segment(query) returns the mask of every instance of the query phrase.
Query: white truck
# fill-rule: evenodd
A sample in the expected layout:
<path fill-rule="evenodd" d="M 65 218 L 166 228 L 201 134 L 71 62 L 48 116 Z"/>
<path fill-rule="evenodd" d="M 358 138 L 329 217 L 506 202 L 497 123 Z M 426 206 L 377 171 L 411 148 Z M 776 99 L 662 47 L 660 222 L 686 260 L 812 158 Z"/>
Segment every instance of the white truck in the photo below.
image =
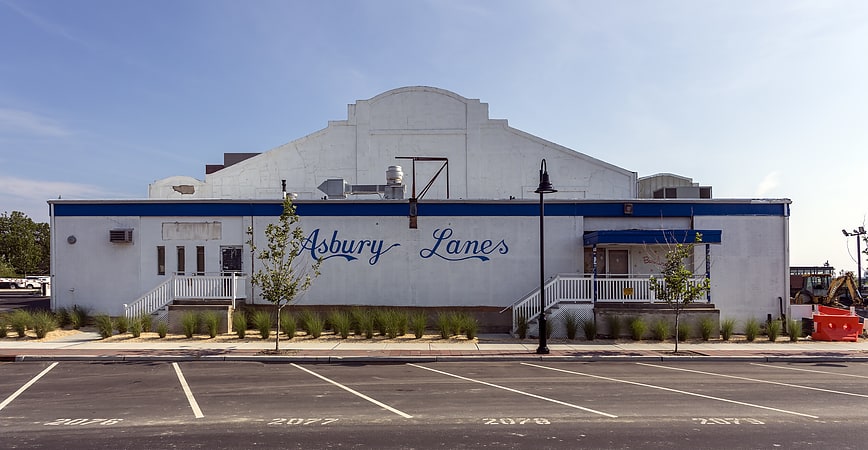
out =
<path fill-rule="evenodd" d="M 42 283 L 39 279 L 28 277 L 26 278 L 0 278 L 0 289 L 39 289 L 42 287 Z"/>

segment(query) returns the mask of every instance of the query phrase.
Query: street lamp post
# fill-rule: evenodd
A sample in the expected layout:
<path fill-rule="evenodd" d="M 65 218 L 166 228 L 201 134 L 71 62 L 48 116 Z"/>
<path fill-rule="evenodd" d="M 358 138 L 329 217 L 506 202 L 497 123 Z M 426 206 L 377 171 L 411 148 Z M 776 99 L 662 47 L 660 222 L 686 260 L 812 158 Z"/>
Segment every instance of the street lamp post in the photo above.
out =
<path fill-rule="evenodd" d="M 852 234 L 844 229 L 842 229 L 842 233 L 847 237 L 852 236 L 856 236 L 857 248 L 857 290 L 861 295 L 862 287 L 862 277 L 861 258 L 861 254 L 860 237 L 866 234 L 866 230 L 863 226 L 859 226 L 857 230 L 853 230 Z"/>
<path fill-rule="evenodd" d="M 553 187 L 550 181 L 547 171 L 546 160 L 542 159 L 539 173 L 540 175 L 540 182 L 538 187 L 534 192 L 539 194 L 540 198 L 540 309 L 538 322 L 539 324 L 539 346 L 536 352 L 538 354 L 549 354 L 550 352 L 546 342 L 547 336 L 547 323 L 545 313 L 545 269 L 544 264 L 545 260 L 544 253 L 544 194 L 558 192 Z"/>

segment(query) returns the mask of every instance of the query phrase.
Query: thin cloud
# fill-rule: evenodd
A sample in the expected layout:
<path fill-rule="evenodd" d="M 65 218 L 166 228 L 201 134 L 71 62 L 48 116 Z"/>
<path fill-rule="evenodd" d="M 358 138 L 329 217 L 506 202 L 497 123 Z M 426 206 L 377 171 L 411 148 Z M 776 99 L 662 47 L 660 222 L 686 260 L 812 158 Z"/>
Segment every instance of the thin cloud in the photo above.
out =
<path fill-rule="evenodd" d="M 768 196 L 769 193 L 774 191 L 780 185 L 779 178 L 779 172 L 773 171 L 765 176 L 758 186 L 755 192 L 755 197 L 761 198 Z"/>
<path fill-rule="evenodd" d="M 91 198 L 99 196 L 105 196 L 106 194 L 103 190 L 95 186 L 85 184 L 65 182 L 28 179 L 0 175 L 0 186 L 3 186 L 3 197 L 9 196 L 25 200 L 29 199 L 40 202 L 61 196 L 64 198 Z"/>
<path fill-rule="evenodd" d="M 0 133 L 6 134 L 33 135 L 43 137 L 61 137 L 70 136 L 71 132 L 53 120 L 33 113 L 28 111 L 4 108 L 0 108 Z"/>

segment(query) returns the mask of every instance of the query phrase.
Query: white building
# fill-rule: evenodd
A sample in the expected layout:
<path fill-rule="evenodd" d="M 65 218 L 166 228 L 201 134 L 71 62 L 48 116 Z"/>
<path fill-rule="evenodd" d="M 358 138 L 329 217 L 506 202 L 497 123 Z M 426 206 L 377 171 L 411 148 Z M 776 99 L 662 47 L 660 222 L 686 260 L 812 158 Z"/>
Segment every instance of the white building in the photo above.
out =
<path fill-rule="evenodd" d="M 305 250 L 312 260 L 323 257 L 322 274 L 299 302 L 310 305 L 384 305 L 426 307 L 473 307 L 479 311 L 499 312 L 523 300 L 533 306 L 539 286 L 539 198 L 540 164 L 543 159 L 557 193 L 546 195 L 545 224 L 547 299 L 553 304 L 634 303 L 652 300 L 646 279 L 658 271 L 669 243 L 691 239 L 700 230 L 707 245 L 699 245 L 693 261 L 697 275 L 711 277 L 710 301 L 724 317 L 739 319 L 780 315 L 780 298 L 787 299 L 789 200 L 722 200 L 702 198 L 639 198 L 640 181 L 634 173 L 509 127 L 505 120 L 488 119 L 487 105 L 437 88 L 411 87 L 393 90 L 349 106 L 347 120 L 330 122 L 324 129 L 261 154 L 225 154 L 224 165 L 208 166 L 204 180 L 174 176 L 151 184 L 147 200 L 51 200 L 53 307 L 82 305 L 117 316 L 139 299 L 150 296 L 148 310 L 173 298 L 226 296 L 223 274 L 238 273 L 236 296 L 250 304 L 260 302 L 244 276 L 257 268 L 247 243 L 252 235 L 258 247 L 264 244 L 263 229 L 279 217 L 284 191 L 294 196 L 308 238 Z M 393 178 L 387 182 L 387 168 L 402 165 L 404 189 Z M 643 189 L 660 189 L 660 180 L 645 178 Z"/>

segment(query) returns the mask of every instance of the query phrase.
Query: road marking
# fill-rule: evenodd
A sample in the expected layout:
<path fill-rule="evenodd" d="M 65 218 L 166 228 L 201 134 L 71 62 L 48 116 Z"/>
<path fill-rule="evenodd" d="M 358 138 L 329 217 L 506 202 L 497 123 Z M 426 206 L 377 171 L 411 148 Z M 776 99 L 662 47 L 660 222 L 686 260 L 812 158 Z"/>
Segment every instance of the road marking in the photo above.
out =
<path fill-rule="evenodd" d="M 389 411 L 406 418 L 412 418 L 413 416 L 403 412 L 390 406 L 376 400 L 337 382 L 294 363 L 289 364 L 295 367 L 340 388 Z"/>
<path fill-rule="evenodd" d="M 445 375 L 463 380 L 481 384 L 534 398 L 562 405 L 611 418 L 617 418 L 617 416 L 585 407 L 538 395 L 503 386 L 479 380 L 469 378 L 435 369 L 411 363 L 407 365 Z"/>
<path fill-rule="evenodd" d="M 637 363 L 637 364 L 646 366 L 694 373 L 742 380 L 760 383 L 770 384 L 788 387 L 810 390 L 859 397 L 868 398 L 868 394 L 862 394 L 846 392 L 800 385 L 750 378 L 731 375 L 713 373 L 689 369 L 663 366 L 653 364 L 641 363 Z"/>
<path fill-rule="evenodd" d="M 177 375 L 183 390 L 193 411 L 195 418 L 203 418 L 204 416 L 196 400 L 193 395 L 191 390 L 177 362 L 173 362 L 172 364 Z"/>
<path fill-rule="evenodd" d="M 615 382 L 628 384 L 671 392 L 713 400 L 768 410 L 810 418 L 817 419 L 818 416 L 770 407 L 717 397 L 686 391 L 659 386 L 608 377 L 560 369 L 522 362 L 521 364 L 534 367 L 555 371 L 583 376 Z"/>
<path fill-rule="evenodd" d="M 817 370 L 801 368 L 790 367 L 756 363 L 749 363 L 752 365 L 773 368 L 808 372 L 812 373 L 825 374 L 845 377 L 864 378 L 868 378 L 868 376 L 852 374 L 848 374 Z"/>
<path fill-rule="evenodd" d="M 27 389 L 35 383 L 57 365 L 60 363 L 54 362 L 24 385 L 15 392 L 5 399 L 0 405 L 0 410 L 2 410 L 13 401 L 21 394 Z"/>

